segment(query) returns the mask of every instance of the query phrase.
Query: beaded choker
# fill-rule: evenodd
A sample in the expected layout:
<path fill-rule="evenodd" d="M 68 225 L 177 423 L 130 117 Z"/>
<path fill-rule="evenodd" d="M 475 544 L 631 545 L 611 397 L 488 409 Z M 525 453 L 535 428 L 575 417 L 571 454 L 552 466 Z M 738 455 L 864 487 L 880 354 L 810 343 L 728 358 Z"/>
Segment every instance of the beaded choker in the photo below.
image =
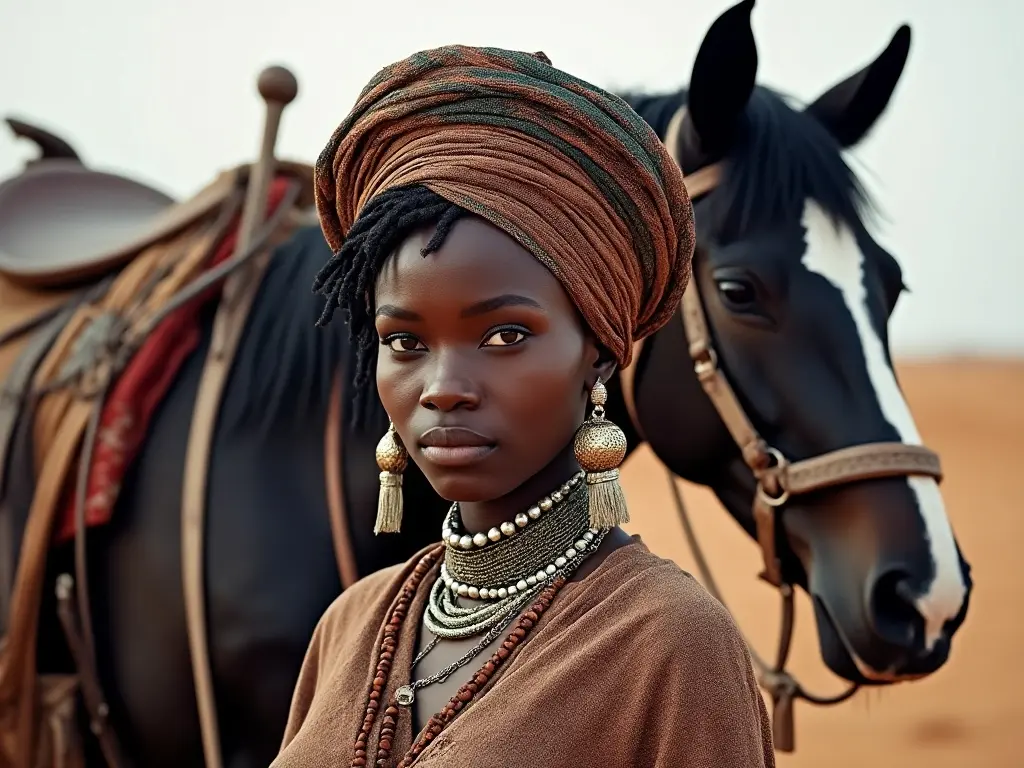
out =
<path fill-rule="evenodd" d="M 436 674 L 401 687 L 396 693 L 396 704 L 410 706 L 419 688 L 442 681 L 481 652 L 502 633 L 502 629 L 554 582 L 562 583 L 575 571 L 590 552 L 597 548 L 607 531 L 588 528 L 587 494 L 582 483 L 569 480 L 546 512 L 513 538 L 506 537 L 481 548 L 456 546 L 445 536 L 444 558 L 439 576 L 432 587 L 424 617 L 424 625 L 434 636 L 414 659 L 413 668 L 443 639 L 463 639 L 483 635 L 480 641 L 464 655 Z M 487 602 L 462 606 L 458 599 L 464 597 Z M 456 521 L 450 518 L 445 524 L 446 529 Z"/>
<path fill-rule="evenodd" d="M 484 547 L 467 550 L 447 545 L 440 578 L 455 595 L 486 600 L 502 599 L 536 585 L 527 579 L 552 574 L 586 549 L 598 531 L 588 529 L 587 493 L 580 482 L 570 487 L 568 495 L 539 518 L 531 522 L 513 537 L 505 538 Z"/>
<path fill-rule="evenodd" d="M 465 550 L 487 547 L 489 542 L 499 542 L 504 537 L 511 537 L 520 529 L 526 528 L 532 520 L 537 520 L 545 513 L 550 511 L 568 497 L 571 490 L 580 484 L 584 476 L 584 472 L 579 472 L 557 489 L 524 512 L 517 514 L 513 521 L 507 521 L 490 529 L 486 534 L 479 532 L 473 535 L 464 532 L 459 517 L 458 502 L 453 503 L 445 520 L 442 530 L 442 539 L 448 546 Z"/>

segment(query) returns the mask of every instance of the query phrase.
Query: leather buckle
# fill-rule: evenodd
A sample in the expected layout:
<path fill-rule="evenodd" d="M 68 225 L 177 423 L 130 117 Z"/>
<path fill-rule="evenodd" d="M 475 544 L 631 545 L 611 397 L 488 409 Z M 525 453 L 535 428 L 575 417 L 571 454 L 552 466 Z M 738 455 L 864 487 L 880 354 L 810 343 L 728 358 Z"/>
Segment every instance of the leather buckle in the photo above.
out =
<path fill-rule="evenodd" d="M 718 369 L 718 360 L 716 352 L 713 348 L 707 346 L 703 346 L 695 350 L 691 348 L 691 356 L 694 362 L 694 371 L 698 378 L 703 381 L 715 375 Z"/>

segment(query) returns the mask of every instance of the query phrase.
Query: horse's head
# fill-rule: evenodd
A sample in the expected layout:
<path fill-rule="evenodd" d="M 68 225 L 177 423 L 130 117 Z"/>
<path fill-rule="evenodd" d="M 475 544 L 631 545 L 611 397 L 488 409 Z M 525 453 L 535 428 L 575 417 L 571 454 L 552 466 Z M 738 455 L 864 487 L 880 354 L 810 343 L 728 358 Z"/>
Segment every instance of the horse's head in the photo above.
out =
<path fill-rule="evenodd" d="M 757 60 L 748 0 L 725 12 L 710 29 L 695 60 L 689 90 L 668 98 L 633 97 L 636 107 L 662 135 L 688 175 L 714 165 L 721 173 L 694 202 L 698 240 L 694 276 L 697 316 L 686 312 L 688 327 L 671 323 L 648 343 L 634 369 L 635 406 L 639 424 L 655 452 L 675 473 L 710 486 L 750 535 L 758 535 L 752 504 L 758 490 L 751 444 L 741 451 L 745 418 L 770 458 L 798 462 L 859 445 L 867 453 L 828 466 L 807 493 L 794 493 L 774 510 L 768 529 L 784 581 L 804 586 L 814 600 L 823 659 L 834 672 L 855 682 L 888 682 L 932 673 L 947 660 L 952 636 L 965 618 L 971 584 L 968 566 L 960 555 L 934 475 L 886 470 L 930 458 L 923 452 L 901 457 L 863 448 L 878 443 L 920 446 L 921 439 L 893 371 L 886 325 L 904 286 L 897 261 L 869 236 L 861 220 L 864 196 L 840 152 L 859 143 L 885 109 L 902 71 L 910 45 L 910 28 L 902 26 L 876 60 L 802 109 L 794 109 L 775 93 L 755 84 Z M 707 354 L 695 349 L 694 320 L 706 320 L 708 339 L 716 353 L 702 372 L 720 371 L 734 392 L 740 416 L 730 415 L 728 398 L 709 397 L 683 359 Z M 823 476 L 835 469 L 840 478 L 832 485 Z M 776 486 L 767 496 L 786 492 Z"/>

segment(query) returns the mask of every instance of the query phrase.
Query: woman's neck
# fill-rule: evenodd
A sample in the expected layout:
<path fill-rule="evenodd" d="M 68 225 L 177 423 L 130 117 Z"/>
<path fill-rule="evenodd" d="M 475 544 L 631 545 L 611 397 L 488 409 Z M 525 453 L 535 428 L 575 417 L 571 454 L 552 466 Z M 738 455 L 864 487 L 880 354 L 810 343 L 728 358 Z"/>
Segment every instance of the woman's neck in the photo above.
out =
<path fill-rule="evenodd" d="M 459 507 L 462 524 L 465 530 L 471 533 L 487 531 L 491 528 L 500 526 L 502 522 L 511 521 L 518 513 L 523 512 L 556 489 L 580 470 L 570 443 L 551 462 L 525 482 L 503 497 L 485 502 L 460 502 Z"/>

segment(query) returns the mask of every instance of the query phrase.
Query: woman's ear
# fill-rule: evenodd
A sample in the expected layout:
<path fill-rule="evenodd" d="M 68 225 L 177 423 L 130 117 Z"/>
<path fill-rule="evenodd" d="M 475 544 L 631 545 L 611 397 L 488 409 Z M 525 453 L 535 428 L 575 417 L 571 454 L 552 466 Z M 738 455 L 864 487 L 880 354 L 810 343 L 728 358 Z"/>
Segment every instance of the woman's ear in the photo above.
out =
<path fill-rule="evenodd" d="M 592 388 L 598 376 L 604 382 L 608 382 L 615 372 L 617 367 L 617 362 L 610 352 L 602 346 L 597 346 L 598 353 L 591 376 L 588 381 L 588 386 Z"/>
<path fill-rule="evenodd" d="M 589 362 L 589 366 L 585 371 L 585 385 L 587 394 L 592 389 L 598 377 L 604 382 L 608 382 L 615 372 L 617 365 L 615 358 L 608 349 L 598 342 L 592 333 L 587 333 L 587 349 L 584 360 L 586 366 Z"/>

